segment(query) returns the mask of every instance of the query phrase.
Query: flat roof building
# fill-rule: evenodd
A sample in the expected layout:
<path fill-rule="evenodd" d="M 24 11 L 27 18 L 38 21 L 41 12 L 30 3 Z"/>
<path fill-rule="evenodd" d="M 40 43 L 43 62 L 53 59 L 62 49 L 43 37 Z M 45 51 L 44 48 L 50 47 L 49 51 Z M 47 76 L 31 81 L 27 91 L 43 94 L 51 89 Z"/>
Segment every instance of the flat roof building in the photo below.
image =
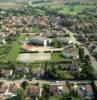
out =
<path fill-rule="evenodd" d="M 29 41 L 33 44 L 44 46 L 49 46 L 51 42 L 51 39 L 49 39 L 44 37 L 36 36 L 38 37 L 34 37 Z"/>

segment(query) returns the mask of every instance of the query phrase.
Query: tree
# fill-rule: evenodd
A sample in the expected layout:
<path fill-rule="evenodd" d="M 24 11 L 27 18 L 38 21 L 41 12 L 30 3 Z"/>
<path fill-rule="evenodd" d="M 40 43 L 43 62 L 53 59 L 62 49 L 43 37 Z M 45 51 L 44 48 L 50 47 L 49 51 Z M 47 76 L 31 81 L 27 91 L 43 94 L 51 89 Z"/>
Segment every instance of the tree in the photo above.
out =
<path fill-rule="evenodd" d="M 18 89 L 17 92 L 17 96 L 12 97 L 5 100 L 25 100 L 24 97 L 24 91 L 22 89 Z"/>
<path fill-rule="evenodd" d="M 91 82 L 92 88 L 94 92 L 95 99 L 93 100 L 96 100 L 97 96 L 97 87 L 94 82 L 94 81 Z"/>
<path fill-rule="evenodd" d="M 9 66 L 11 68 L 9 69 L 15 70 L 15 63 L 13 63 L 11 62 Z"/>
<path fill-rule="evenodd" d="M 33 76 L 32 77 L 33 73 L 31 66 L 33 65 L 29 64 L 28 66 L 29 68 L 29 72 L 26 77 L 28 77 L 26 78 L 31 80 Z"/>
<path fill-rule="evenodd" d="M 55 48 L 59 48 L 63 46 L 63 43 L 60 42 L 55 40 L 56 39 L 54 39 L 51 44 L 51 46 L 54 46 Z"/>
<path fill-rule="evenodd" d="M 90 68 L 92 65 L 91 60 L 89 55 L 87 55 L 85 57 L 86 63 Z"/>
<path fill-rule="evenodd" d="M 21 87 L 25 90 L 28 84 L 28 83 L 29 82 L 25 81 L 21 83 Z"/>
<path fill-rule="evenodd" d="M 45 71 L 45 78 L 48 79 L 46 78 L 51 79 L 57 79 L 58 78 L 58 74 L 57 67 L 52 64 L 48 65 Z"/>
<path fill-rule="evenodd" d="M 81 61 L 83 61 L 85 57 L 85 55 L 84 48 L 80 48 L 79 46 L 79 57 Z"/>
<path fill-rule="evenodd" d="M 16 100 L 24 100 L 24 91 L 22 89 L 18 89 L 17 92 Z"/>
<path fill-rule="evenodd" d="M 0 88 L 3 84 L 3 82 L 0 82 Z"/>
<path fill-rule="evenodd" d="M 70 11 L 73 12 L 74 10 L 73 6 L 72 8 L 71 6 Z"/>
<path fill-rule="evenodd" d="M 43 91 L 42 95 L 43 93 L 42 97 L 43 95 L 43 100 L 49 100 L 50 95 L 49 90 L 49 85 L 48 84 L 44 84 L 43 87 Z"/>

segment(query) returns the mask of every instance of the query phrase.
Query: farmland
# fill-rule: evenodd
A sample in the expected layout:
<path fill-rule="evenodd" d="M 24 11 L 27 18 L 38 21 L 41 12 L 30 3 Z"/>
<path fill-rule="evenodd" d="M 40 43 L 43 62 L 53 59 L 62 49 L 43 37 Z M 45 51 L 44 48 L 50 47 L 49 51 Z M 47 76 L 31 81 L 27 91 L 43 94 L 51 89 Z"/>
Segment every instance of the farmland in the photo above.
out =
<path fill-rule="evenodd" d="M 67 14 L 72 15 L 76 15 L 80 13 L 86 9 L 89 8 L 94 8 L 96 6 L 92 5 L 86 5 L 80 4 L 72 6 L 74 5 L 68 5 L 58 4 L 60 5 L 56 4 L 54 5 L 52 4 L 51 3 L 50 7 L 53 11 L 55 9 L 56 11 L 56 8 L 58 12 L 62 14 L 66 14 L 69 15 Z"/>
<path fill-rule="evenodd" d="M 10 2 L 0 2 L 0 8 L 6 9 L 10 8 L 14 8 L 23 6 L 23 4 L 19 4 Z"/>

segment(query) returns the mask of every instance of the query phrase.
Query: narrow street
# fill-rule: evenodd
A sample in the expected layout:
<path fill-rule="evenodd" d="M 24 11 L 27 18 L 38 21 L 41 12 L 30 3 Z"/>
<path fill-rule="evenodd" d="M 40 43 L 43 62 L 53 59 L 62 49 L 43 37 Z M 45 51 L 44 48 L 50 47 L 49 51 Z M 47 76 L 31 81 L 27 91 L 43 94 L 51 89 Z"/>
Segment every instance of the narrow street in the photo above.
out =
<path fill-rule="evenodd" d="M 9 85 L 14 83 L 19 84 L 20 84 L 25 81 L 27 81 L 29 83 L 34 84 L 39 83 L 40 87 L 44 84 L 51 84 L 49 83 L 55 84 L 69 82 L 73 83 L 76 82 L 80 82 L 77 80 L 67 80 L 59 81 L 53 80 L 55 81 L 45 80 L 31 80 L 33 81 L 25 80 L 13 80 L 15 81 L 12 80 L 0 79 L 0 82 L 2 82 L 6 85 Z M 86 83 L 90 83 L 92 81 L 86 80 L 82 82 Z"/>
<path fill-rule="evenodd" d="M 97 70 L 97 63 L 96 59 L 92 56 L 91 55 L 88 49 L 86 48 L 88 47 L 82 46 L 84 48 L 85 54 L 90 56 L 93 67 L 96 72 Z M 74 33 L 73 33 L 67 29 L 65 28 L 64 28 L 67 33 L 69 33 L 70 36 L 74 44 L 82 45 L 81 44 L 78 40 L 77 42 L 77 40 L 74 36 Z"/>

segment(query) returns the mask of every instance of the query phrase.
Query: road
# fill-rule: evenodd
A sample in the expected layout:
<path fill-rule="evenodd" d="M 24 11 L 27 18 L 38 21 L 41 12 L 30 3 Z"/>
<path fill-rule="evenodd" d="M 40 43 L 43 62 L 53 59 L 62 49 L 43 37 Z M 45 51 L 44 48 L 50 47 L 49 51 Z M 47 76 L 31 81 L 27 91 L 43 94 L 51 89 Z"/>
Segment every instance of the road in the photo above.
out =
<path fill-rule="evenodd" d="M 30 81 L 26 79 L 27 80 L 22 79 L 18 80 L 13 80 L 15 81 L 12 80 L 0 79 L 0 82 L 2 82 L 6 85 L 9 85 L 13 83 L 20 84 L 25 81 L 27 81 L 30 85 L 30 83 L 33 84 L 39 83 L 40 87 L 41 86 L 46 83 L 46 84 L 50 84 L 53 83 L 51 84 L 61 83 L 65 83 L 64 79 L 63 81 L 57 81 L 53 80 L 55 81 L 45 80 L 32 80 Z"/>
<path fill-rule="evenodd" d="M 0 82 L 2 82 L 8 85 L 8 84 L 12 83 L 16 83 L 19 84 L 23 82 L 24 81 L 26 81 L 30 83 L 38 83 L 39 81 L 40 84 L 45 83 L 50 83 L 48 81 L 42 80 L 34 80 L 30 81 L 21 79 L 22 80 L 12 80 L 0 79 Z"/>
<path fill-rule="evenodd" d="M 26 80 L 20 79 L 22 80 L 13 80 L 15 81 L 12 80 L 0 79 L 0 82 L 2 82 L 6 85 L 9 85 L 13 83 L 20 84 L 24 81 L 28 81 L 27 82 L 32 84 L 39 83 L 40 87 L 41 86 L 46 83 L 47 84 L 57 84 L 69 82 L 72 83 L 76 82 L 80 82 L 81 81 L 75 80 L 69 80 L 57 81 L 53 80 L 55 81 L 45 80 L 31 80 L 33 81 Z M 82 81 L 81 82 L 86 83 L 90 83 L 92 81 L 86 80 Z"/>
<path fill-rule="evenodd" d="M 88 47 L 82 46 L 84 48 L 85 54 L 85 55 L 89 55 L 91 60 L 91 62 L 95 71 L 97 71 L 97 63 L 96 59 L 92 56 L 91 55 L 88 49 L 86 48 Z M 70 36 L 74 44 L 82 45 L 81 44 L 81 42 L 77 41 L 78 40 L 74 37 L 74 33 L 65 28 L 64 28 L 67 33 L 69 33 Z"/>

